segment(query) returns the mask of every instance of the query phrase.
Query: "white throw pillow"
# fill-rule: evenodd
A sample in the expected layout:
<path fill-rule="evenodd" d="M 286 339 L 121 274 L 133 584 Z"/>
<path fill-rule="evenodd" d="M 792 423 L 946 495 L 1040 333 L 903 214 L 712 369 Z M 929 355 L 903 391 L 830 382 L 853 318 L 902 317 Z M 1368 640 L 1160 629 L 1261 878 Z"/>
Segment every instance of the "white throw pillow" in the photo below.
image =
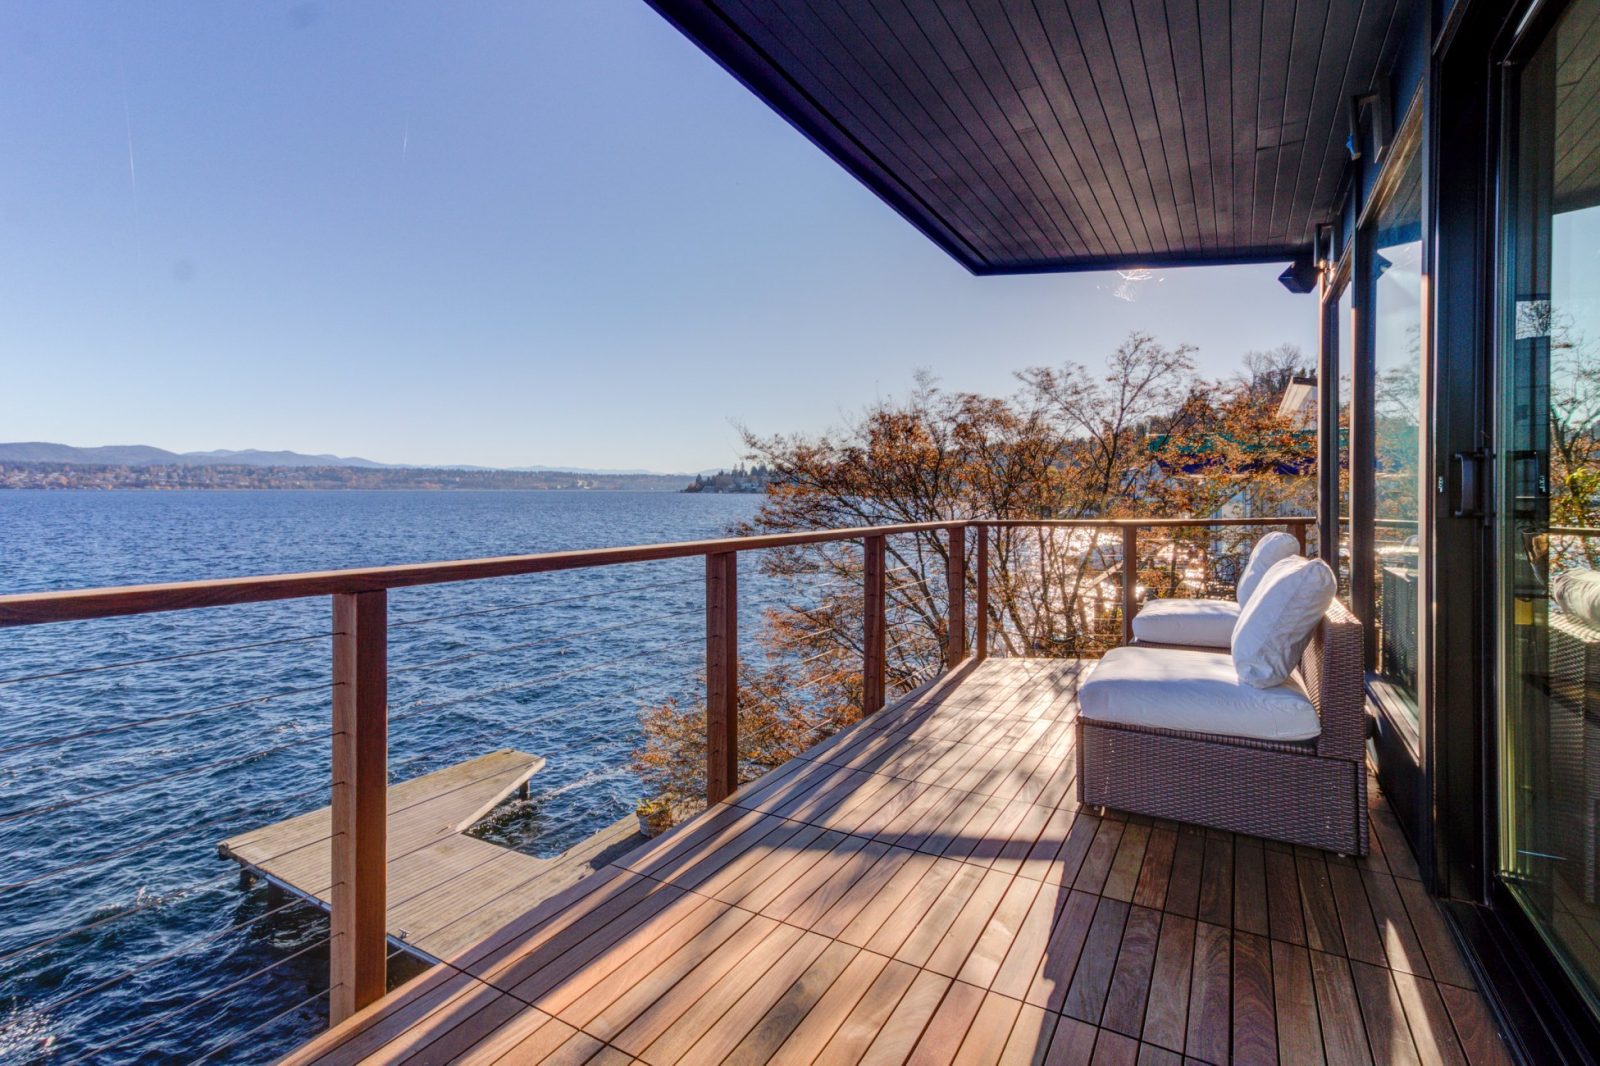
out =
<path fill-rule="evenodd" d="M 1566 613 L 1592 626 L 1600 626 L 1600 573 L 1586 568 L 1559 574 L 1551 582 L 1551 596 Z"/>
<path fill-rule="evenodd" d="M 1298 541 L 1287 532 L 1270 532 L 1258 540 L 1249 556 L 1236 587 L 1236 599 L 1241 607 L 1248 603 L 1251 596 L 1272 566 L 1283 559 L 1300 555 Z"/>
<path fill-rule="evenodd" d="M 1295 556 L 1276 562 L 1261 581 L 1250 601 L 1244 606 L 1234 630 L 1230 649 L 1239 681 L 1260 689 L 1286 684 L 1335 594 L 1337 583 L 1332 570 L 1323 561 Z"/>

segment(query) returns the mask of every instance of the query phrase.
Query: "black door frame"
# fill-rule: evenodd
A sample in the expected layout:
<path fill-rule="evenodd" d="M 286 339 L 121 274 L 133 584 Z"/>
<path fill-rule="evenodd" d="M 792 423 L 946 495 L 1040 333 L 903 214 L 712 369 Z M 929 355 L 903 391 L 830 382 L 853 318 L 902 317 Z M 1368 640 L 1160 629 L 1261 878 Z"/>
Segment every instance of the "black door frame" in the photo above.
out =
<path fill-rule="evenodd" d="M 1435 280 L 1432 322 L 1437 372 L 1430 395 L 1435 510 L 1430 532 L 1433 547 L 1430 687 L 1434 696 L 1425 747 L 1431 752 L 1427 776 L 1434 831 L 1431 852 L 1437 890 L 1498 1015 L 1527 1061 L 1594 1063 L 1600 1051 L 1600 1027 L 1538 931 L 1498 878 L 1500 825 L 1498 574 L 1494 483 L 1483 490 L 1483 508 L 1461 497 L 1453 456 L 1493 455 L 1496 430 L 1503 284 L 1504 166 L 1514 125 L 1509 115 L 1514 64 L 1543 38 L 1567 4 L 1561 0 L 1530 0 L 1509 6 L 1496 0 L 1459 0 L 1437 41 L 1428 76 L 1431 173 L 1433 209 L 1427 219 Z"/>

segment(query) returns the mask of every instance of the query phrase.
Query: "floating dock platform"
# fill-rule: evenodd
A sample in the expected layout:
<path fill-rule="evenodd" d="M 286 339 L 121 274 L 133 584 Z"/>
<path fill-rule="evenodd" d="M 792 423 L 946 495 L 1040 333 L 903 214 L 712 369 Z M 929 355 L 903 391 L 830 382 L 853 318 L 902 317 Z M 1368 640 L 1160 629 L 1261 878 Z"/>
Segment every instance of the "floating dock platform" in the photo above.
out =
<path fill-rule="evenodd" d="M 523 789 L 544 764 L 544 758 L 513 750 L 503 749 L 388 787 L 388 934 L 393 944 L 428 962 L 444 961 L 642 841 L 633 817 L 618 822 L 557 857 L 542 860 L 464 834 L 508 797 Z M 219 854 L 286 891 L 327 909 L 331 885 L 331 810 L 327 807 L 227 839 L 219 845 Z"/>

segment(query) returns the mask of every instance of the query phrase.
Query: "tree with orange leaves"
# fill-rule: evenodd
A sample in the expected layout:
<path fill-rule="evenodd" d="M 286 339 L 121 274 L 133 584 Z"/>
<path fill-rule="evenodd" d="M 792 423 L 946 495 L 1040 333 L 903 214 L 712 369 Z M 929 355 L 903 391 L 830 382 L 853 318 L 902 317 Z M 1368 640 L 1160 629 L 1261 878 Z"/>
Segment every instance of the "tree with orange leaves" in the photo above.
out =
<path fill-rule="evenodd" d="M 1309 514 L 1314 506 L 1314 441 L 1276 415 L 1289 352 L 1258 357 L 1248 377 L 1211 383 L 1197 375 L 1191 347 L 1167 347 L 1137 332 L 1116 349 L 1099 377 L 1078 364 L 1023 370 L 1014 396 L 998 398 L 945 390 L 923 375 L 905 399 L 879 402 L 842 427 L 816 434 L 744 435 L 750 459 L 770 469 L 772 481 L 758 516 L 738 530 L 745 534 L 972 519 L 1212 516 L 1231 506 L 1261 513 Z M 740 780 L 756 777 L 859 718 L 862 680 L 862 551 L 859 543 L 831 542 L 762 552 L 761 567 L 796 591 L 792 602 L 766 611 L 761 624 L 761 658 L 740 666 Z M 1115 531 L 1022 528 L 991 530 L 989 624 L 996 655 L 1096 655 L 1120 633 L 1120 535 Z M 886 537 L 887 681 L 891 694 L 909 691 L 940 673 L 946 649 L 948 540 L 939 530 Z M 703 794 L 704 707 L 670 702 L 644 712 L 645 743 L 632 766 L 653 794 L 689 806 Z M 1200 592 L 1231 577 L 1218 571 L 1252 535 L 1185 530 L 1147 538 L 1139 560 L 1140 583 L 1155 593 Z"/>

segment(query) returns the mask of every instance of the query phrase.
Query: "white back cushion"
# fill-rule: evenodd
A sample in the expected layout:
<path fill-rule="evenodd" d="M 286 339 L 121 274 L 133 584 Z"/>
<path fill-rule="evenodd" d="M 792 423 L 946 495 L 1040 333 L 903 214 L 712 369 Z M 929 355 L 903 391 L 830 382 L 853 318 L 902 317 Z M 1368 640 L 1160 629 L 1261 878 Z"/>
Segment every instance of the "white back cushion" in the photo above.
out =
<path fill-rule="evenodd" d="M 1272 566 L 1283 559 L 1299 555 L 1299 545 L 1297 539 L 1285 532 L 1276 531 L 1267 534 L 1258 540 L 1249 556 L 1236 587 L 1236 599 L 1241 607 L 1248 603 L 1251 596 Z"/>
<path fill-rule="evenodd" d="M 1242 609 L 1232 637 L 1232 658 L 1240 681 L 1259 689 L 1285 684 L 1297 665 L 1305 648 L 1335 595 L 1337 583 L 1333 572 L 1323 561 L 1294 556 L 1279 561 L 1268 570 L 1248 603 Z"/>

